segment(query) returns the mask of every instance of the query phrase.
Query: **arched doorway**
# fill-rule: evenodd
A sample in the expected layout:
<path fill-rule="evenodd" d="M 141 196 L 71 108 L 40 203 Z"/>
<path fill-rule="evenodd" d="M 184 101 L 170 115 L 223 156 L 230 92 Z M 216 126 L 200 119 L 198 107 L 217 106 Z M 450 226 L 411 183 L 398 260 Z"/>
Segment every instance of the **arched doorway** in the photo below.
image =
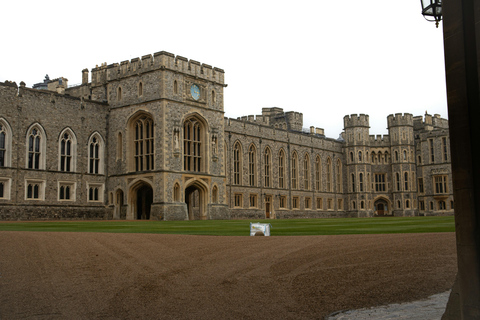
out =
<path fill-rule="evenodd" d="M 273 218 L 272 211 L 272 202 L 271 197 L 270 195 L 266 195 L 265 198 L 265 215 L 266 219 L 268 219 Z"/>
<path fill-rule="evenodd" d="M 196 180 L 185 189 L 185 202 L 187 205 L 187 214 L 188 220 L 207 220 L 207 212 L 206 208 L 207 198 L 207 190 L 205 186 L 201 183 Z"/>
<path fill-rule="evenodd" d="M 124 214 L 122 217 L 122 210 L 124 202 L 124 198 L 123 200 L 124 195 L 122 190 L 120 189 L 116 191 L 115 196 L 114 215 L 114 219 L 123 219 L 125 218 Z"/>
<path fill-rule="evenodd" d="M 136 213 L 135 217 L 139 220 L 149 220 L 150 216 L 151 206 L 153 202 L 153 189 L 148 185 L 144 184 L 136 190 Z"/>
<path fill-rule="evenodd" d="M 374 203 L 374 210 L 375 215 L 379 216 L 383 216 L 390 215 L 389 207 L 388 203 L 389 202 L 384 199 L 380 198 L 381 199 L 377 199 Z"/>

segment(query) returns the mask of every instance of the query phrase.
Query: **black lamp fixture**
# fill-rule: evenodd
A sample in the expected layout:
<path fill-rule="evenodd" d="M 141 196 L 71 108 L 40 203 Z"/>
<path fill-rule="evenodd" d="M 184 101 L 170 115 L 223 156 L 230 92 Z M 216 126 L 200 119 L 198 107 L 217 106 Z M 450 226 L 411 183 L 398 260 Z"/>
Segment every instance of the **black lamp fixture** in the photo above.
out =
<path fill-rule="evenodd" d="M 422 9 L 422 13 L 426 20 L 429 21 L 435 21 L 437 29 L 438 25 L 442 18 L 442 0 L 419 0 L 421 1 Z"/>

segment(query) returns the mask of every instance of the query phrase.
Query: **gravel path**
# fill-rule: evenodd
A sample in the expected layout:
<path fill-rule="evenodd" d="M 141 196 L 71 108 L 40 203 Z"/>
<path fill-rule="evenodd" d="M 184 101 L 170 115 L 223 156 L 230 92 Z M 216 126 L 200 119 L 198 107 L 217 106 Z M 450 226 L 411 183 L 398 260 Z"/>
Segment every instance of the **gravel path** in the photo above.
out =
<path fill-rule="evenodd" d="M 334 312 L 418 300 L 449 290 L 453 283 L 456 271 L 455 233 L 423 234 L 275 237 L 231 237 L 129 234 L 13 232 L 0 232 L 0 319 L 192 319 L 322 319 Z"/>

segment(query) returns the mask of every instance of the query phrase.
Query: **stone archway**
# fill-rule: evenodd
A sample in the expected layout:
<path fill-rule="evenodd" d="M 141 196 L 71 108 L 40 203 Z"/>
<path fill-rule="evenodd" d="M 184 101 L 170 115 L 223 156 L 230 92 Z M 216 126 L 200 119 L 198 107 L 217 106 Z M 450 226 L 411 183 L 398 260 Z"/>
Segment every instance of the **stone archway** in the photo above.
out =
<path fill-rule="evenodd" d="M 149 220 L 151 216 L 151 208 L 153 201 L 153 191 L 152 186 L 148 183 L 144 181 L 140 180 L 135 183 L 130 187 L 128 195 L 128 208 L 127 219 L 132 220 Z"/>
<path fill-rule="evenodd" d="M 379 216 L 390 216 L 391 214 L 391 208 L 388 200 L 383 198 L 379 198 L 374 201 L 374 215 Z"/>
<path fill-rule="evenodd" d="M 138 188 L 136 192 L 137 197 L 136 202 L 136 211 L 135 218 L 138 220 L 149 220 L 150 218 L 151 206 L 153 202 L 153 190 L 150 186 L 145 184 Z"/>
<path fill-rule="evenodd" d="M 185 202 L 187 205 L 187 216 L 188 220 L 207 220 L 207 194 L 208 192 L 205 186 L 197 181 L 194 182 L 185 188 Z"/>

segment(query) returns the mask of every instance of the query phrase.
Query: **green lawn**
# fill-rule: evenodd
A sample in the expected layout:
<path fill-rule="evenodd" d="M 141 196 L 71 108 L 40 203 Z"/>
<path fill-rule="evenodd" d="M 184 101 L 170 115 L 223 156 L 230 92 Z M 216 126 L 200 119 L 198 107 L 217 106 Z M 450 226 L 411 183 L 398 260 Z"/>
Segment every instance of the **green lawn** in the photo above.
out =
<path fill-rule="evenodd" d="M 455 232 L 453 215 L 447 217 L 419 217 L 385 218 L 352 218 L 330 219 L 254 220 L 217 220 L 195 221 L 72 221 L 46 222 L 0 222 L 0 231 L 85 232 L 136 233 L 182 234 L 195 235 L 242 236 L 249 236 L 249 222 L 271 223 L 271 236 L 309 235 L 371 234 L 406 233 Z"/>

